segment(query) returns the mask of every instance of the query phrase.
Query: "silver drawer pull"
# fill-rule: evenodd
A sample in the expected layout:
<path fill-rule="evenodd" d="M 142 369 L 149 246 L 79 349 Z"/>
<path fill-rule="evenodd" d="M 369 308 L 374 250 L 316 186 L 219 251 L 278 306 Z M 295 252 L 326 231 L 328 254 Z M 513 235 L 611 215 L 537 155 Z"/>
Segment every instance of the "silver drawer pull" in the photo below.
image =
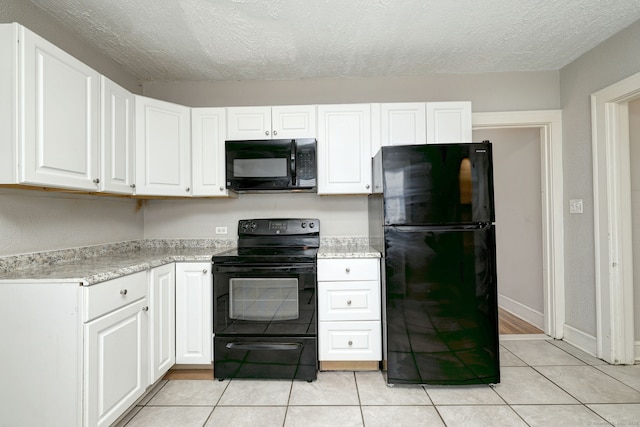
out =
<path fill-rule="evenodd" d="M 348 345 L 351 346 L 353 345 L 353 343 L 350 339 L 350 341 L 348 341 Z"/>
<path fill-rule="evenodd" d="M 203 271 L 203 274 L 205 274 L 209 271 L 207 269 L 203 269 L 202 273 Z"/>
<path fill-rule="evenodd" d="M 350 272 L 350 268 L 348 267 L 347 266 L 345 270 L 347 274 L 348 273 Z"/>
<path fill-rule="evenodd" d="M 352 301 L 351 300 L 347 300 L 347 305 L 351 305 L 352 303 Z"/>
<path fill-rule="evenodd" d="M 148 306 L 144 306 L 143 308 L 142 306 L 142 311 L 145 312 L 146 312 L 150 309 L 149 308 Z"/>
<path fill-rule="evenodd" d="M 120 292 L 120 294 L 124 296 L 125 295 L 127 295 L 127 291 L 128 293 L 127 289 L 122 289 Z"/>

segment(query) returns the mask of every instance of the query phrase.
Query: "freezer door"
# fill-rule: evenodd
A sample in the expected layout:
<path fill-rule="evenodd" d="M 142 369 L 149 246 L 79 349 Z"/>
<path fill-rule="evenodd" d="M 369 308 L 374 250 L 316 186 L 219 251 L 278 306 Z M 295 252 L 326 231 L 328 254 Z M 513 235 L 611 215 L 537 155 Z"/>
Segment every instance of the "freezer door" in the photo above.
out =
<path fill-rule="evenodd" d="M 495 234 L 492 225 L 484 228 L 447 230 L 441 228 L 385 227 L 385 336 L 386 340 L 387 380 L 389 384 L 475 384 L 499 382 L 499 365 L 495 252 Z"/>
<path fill-rule="evenodd" d="M 490 222 L 494 221 L 492 154 L 490 143 L 470 143 L 468 144 L 436 144 L 383 147 L 378 155 L 382 156 L 382 168 L 376 172 L 382 175 L 382 183 L 384 195 L 384 225 L 421 225 Z"/>

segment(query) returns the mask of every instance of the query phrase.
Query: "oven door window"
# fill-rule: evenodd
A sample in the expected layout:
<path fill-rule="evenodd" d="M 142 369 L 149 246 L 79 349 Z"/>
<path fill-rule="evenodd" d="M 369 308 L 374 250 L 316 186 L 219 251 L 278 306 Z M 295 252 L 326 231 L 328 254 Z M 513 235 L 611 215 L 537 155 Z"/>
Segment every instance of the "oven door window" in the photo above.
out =
<path fill-rule="evenodd" d="M 231 278 L 229 282 L 229 319 L 252 321 L 274 321 L 293 320 L 299 318 L 298 279 L 294 278 Z"/>

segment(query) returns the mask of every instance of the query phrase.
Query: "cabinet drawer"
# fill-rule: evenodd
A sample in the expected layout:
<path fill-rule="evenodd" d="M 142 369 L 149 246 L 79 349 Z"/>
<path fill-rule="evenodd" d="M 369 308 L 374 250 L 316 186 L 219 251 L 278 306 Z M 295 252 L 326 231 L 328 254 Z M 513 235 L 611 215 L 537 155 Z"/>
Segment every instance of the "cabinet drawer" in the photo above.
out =
<path fill-rule="evenodd" d="M 378 258 L 359 258 L 357 259 L 351 258 L 349 259 L 319 259 L 317 273 L 318 281 L 333 281 L 356 280 L 378 280 L 380 272 Z"/>
<path fill-rule="evenodd" d="M 374 321 L 372 322 L 319 322 L 319 360 L 324 361 L 345 361 L 356 360 L 360 361 L 373 360 L 381 360 L 381 321 Z"/>
<path fill-rule="evenodd" d="M 318 282 L 318 319 L 321 321 L 330 320 L 334 321 L 355 320 L 380 320 L 380 286 L 378 281 L 334 281 L 330 282 Z"/>
<path fill-rule="evenodd" d="M 147 272 L 143 271 L 134 274 L 125 276 L 84 288 L 84 302 L 83 321 L 87 322 L 109 312 L 125 306 L 135 301 L 145 297 L 147 293 Z"/>

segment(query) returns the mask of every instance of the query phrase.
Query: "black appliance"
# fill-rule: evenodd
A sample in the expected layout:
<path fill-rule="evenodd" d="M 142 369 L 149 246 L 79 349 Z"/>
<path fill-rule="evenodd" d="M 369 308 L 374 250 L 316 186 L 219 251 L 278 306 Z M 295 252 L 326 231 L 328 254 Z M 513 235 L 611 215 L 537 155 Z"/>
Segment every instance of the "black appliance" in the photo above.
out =
<path fill-rule="evenodd" d="M 281 139 L 263 140 L 225 141 L 226 171 L 226 187 L 238 192 L 275 191 L 287 190 L 313 192 L 316 188 L 316 139 L 304 138 L 306 139 Z"/>
<path fill-rule="evenodd" d="M 317 320 L 316 315 L 317 295 L 317 253 L 320 241 L 319 234 L 320 224 L 318 219 L 253 219 L 238 221 L 238 248 L 213 256 L 214 332 L 214 377 L 219 378 L 294 379 L 311 381 L 316 379 L 318 362 L 317 349 Z"/>
<path fill-rule="evenodd" d="M 369 198 L 370 237 L 374 246 L 383 253 L 383 332 L 387 382 L 391 384 L 490 384 L 500 382 L 499 357 L 492 159 L 492 145 L 487 141 L 480 143 L 411 145 L 382 147 L 373 159 L 374 177 L 374 192 Z"/>

